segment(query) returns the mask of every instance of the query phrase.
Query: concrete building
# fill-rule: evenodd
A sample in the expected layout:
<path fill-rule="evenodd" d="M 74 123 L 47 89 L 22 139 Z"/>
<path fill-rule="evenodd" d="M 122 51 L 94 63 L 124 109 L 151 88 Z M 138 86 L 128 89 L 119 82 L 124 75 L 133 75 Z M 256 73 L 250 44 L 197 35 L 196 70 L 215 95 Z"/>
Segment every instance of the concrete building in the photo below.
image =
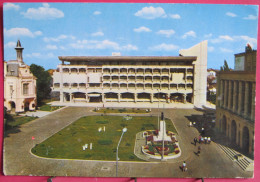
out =
<path fill-rule="evenodd" d="M 254 147 L 254 137 L 255 111 L 256 71 L 256 51 L 251 49 L 247 45 L 245 53 L 235 54 L 235 70 L 231 71 L 221 71 L 217 73 L 217 95 L 216 120 L 216 125 L 219 129 L 222 132 L 228 137 L 233 144 L 236 144 L 246 153 L 253 155 Z M 243 66 L 241 69 L 241 65 Z"/>
<path fill-rule="evenodd" d="M 36 104 L 36 79 L 30 71 L 30 67 L 23 62 L 23 57 L 22 53 L 24 48 L 21 45 L 20 41 L 18 39 L 17 44 L 15 49 L 17 54 L 17 60 L 11 60 L 7 62 L 4 62 L 4 105 L 7 109 L 8 111 L 15 112 L 23 112 L 29 110 L 35 110 Z"/>
<path fill-rule="evenodd" d="M 180 56 L 164 57 L 160 56 L 122 56 L 118 55 L 114 56 L 59 56 L 61 63 L 53 74 L 53 92 L 60 92 L 60 103 L 66 105 L 67 102 L 71 105 L 79 103 L 104 103 L 108 102 L 125 103 L 126 108 L 129 102 L 134 103 L 140 103 L 143 107 L 145 103 L 162 102 L 169 105 L 174 102 L 178 107 L 178 103 L 186 104 L 191 107 L 201 107 L 206 104 L 207 70 L 207 41 L 204 41 L 186 50 L 180 50 Z"/>

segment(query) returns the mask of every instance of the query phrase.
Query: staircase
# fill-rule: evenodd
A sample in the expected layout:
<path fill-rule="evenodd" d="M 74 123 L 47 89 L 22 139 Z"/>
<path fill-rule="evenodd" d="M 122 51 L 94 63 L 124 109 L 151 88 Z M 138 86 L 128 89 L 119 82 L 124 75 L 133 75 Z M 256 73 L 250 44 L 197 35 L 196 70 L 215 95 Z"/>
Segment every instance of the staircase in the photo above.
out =
<path fill-rule="evenodd" d="M 217 144 L 231 160 L 238 164 L 244 171 L 253 171 L 254 169 L 254 161 L 245 156 L 234 150 L 228 147 L 224 146 L 220 144 Z"/>

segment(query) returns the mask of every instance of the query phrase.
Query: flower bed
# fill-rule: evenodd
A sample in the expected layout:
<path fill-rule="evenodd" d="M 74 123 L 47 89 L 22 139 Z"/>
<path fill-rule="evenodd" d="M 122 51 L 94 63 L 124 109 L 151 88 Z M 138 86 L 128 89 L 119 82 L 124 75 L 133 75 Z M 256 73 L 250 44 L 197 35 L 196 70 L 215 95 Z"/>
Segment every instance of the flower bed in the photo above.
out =
<path fill-rule="evenodd" d="M 178 141 L 176 138 L 176 134 L 170 131 L 166 131 L 167 136 L 170 136 L 171 140 L 172 141 L 164 141 L 164 148 L 163 146 L 163 142 L 161 141 L 154 141 L 154 136 L 157 136 L 158 134 L 158 130 L 151 130 L 147 131 L 144 131 L 142 136 L 146 138 L 146 145 L 144 146 L 142 146 L 142 151 L 143 153 L 151 158 L 156 159 L 161 159 L 162 157 L 162 155 L 164 155 L 163 158 L 166 159 L 171 159 L 179 157 L 181 154 L 181 152 Z"/>

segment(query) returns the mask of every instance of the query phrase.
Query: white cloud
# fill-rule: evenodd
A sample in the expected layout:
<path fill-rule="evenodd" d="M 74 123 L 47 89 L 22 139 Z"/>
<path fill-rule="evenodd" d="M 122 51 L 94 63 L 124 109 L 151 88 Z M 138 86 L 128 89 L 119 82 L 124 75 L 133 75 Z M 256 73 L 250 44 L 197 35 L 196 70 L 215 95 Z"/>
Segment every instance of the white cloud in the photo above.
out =
<path fill-rule="evenodd" d="M 148 28 L 144 26 L 140 26 L 142 27 L 136 28 L 135 27 L 134 31 L 139 33 L 140 32 L 150 32 L 152 31 Z"/>
<path fill-rule="evenodd" d="M 212 52 L 216 49 L 213 47 L 209 46 L 208 49 L 209 52 Z"/>
<path fill-rule="evenodd" d="M 234 51 L 229 49 L 224 48 L 220 48 L 220 51 L 226 53 L 232 53 Z"/>
<path fill-rule="evenodd" d="M 49 53 L 42 55 L 44 54 L 39 53 L 35 52 L 37 53 L 25 54 L 25 57 L 30 58 L 51 58 L 55 57 L 53 53 Z"/>
<path fill-rule="evenodd" d="M 100 11 L 96 11 L 92 14 L 96 15 L 100 15 L 102 13 Z"/>
<path fill-rule="evenodd" d="M 213 34 L 211 33 L 209 34 L 204 35 L 204 38 L 208 39 L 208 38 L 212 37 Z"/>
<path fill-rule="evenodd" d="M 225 40 L 231 41 L 235 40 L 231 37 L 227 35 L 223 35 L 219 36 L 219 38 Z"/>
<path fill-rule="evenodd" d="M 163 8 L 159 7 L 155 7 L 157 8 L 151 6 L 149 7 L 145 7 L 135 13 L 135 17 L 136 16 L 146 19 L 150 19 L 161 18 L 159 17 L 163 18 L 167 17 L 167 16 Z"/>
<path fill-rule="evenodd" d="M 227 12 L 226 15 L 232 17 L 236 17 L 237 15 L 231 12 Z"/>
<path fill-rule="evenodd" d="M 137 50 L 139 49 L 135 46 L 130 44 L 122 46 L 121 46 L 116 42 L 115 42 L 108 40 L 99 41 L 95 40 L 79 40 L 74 43 L 71 43 L 70 46 L 75 49 L 105 49 L 120 50 L 124 50 L 128 51 L 133 50 Z"/>
<path fill-rule="evenodd" d="M 257 40 L 258 39 L 247 36 L 243 35 L 241 36 L 235 36 L 234 38 L 238 40 L 242 40 L 247 41 L 245 42 L 249 44 L 253 47 L 255 47 L 257 44 Z"/>
<path fill-rule="evenodd" d="M 6 48 L 15 48 L 16 46 L 16 42 L 9 42 L 3 46 Z"/>
<path fill-rule="evenodd" d="M 4 29 L 4 34 L 9 37 L 14 37 L 25 36 L 33 38 L 33 37 L 37 36 L 42 35 L 42 32 L 40 31 L 32 32 L 27 28 L 12 28 L 8 30 L 6 29 Z"/>
<path fill-rule="evenodd" d="M 52 19 L 60 18 L 64 17 L 64 13 L 62 11 L 55 8 L 51 8 L 49 4 L 47 3 L 43 3 L 43 6 L 38 8 L 39 9 L 31 8 L 27 9 L 27 10 L 28 11 L 20 13 L 26 18 L 37 20 L 41 20 Z"/>
<path fill-rule="evenodd" d="M 171 29 L 169 30 L 161 30 L 156 33 L 158 34 L 163 35 L 167 37 L 168 37 L 172 36 L 175 32 L 175 31 Z"/>
<path fill-rule="evenodd" d="M 70 39 L 74 40 L 77 38 L 71 35 L 67 35 L 61 34 L 63 35 L 59 35 L 58 37 L 45 37 L 43 38 L 44 42 L 58 42 L 65 39 Z"/>
<path fill-rule="evenodd" d="M 95 37 L 98 36 L 104 36 L 104 33 L 100 31 L 97 32 L 93 33 L 90 35 Z"/>
<path fill-rule="evenodd" d="M 150 50 L 157 51 L 172 51 L 178 49 L 179 47 L 173 44 L 168 44 L 162 43 L 162 44 L 151 47 L 149 47 Z"/>
<path fill-rule="evenodd" d="M 59 48 L 55 45 L 50 45 L 50 44 L 45 47 L 48 49 L 53 50 L 57 50 Z"/>
<path fill-rule="evenodd" d="M 130 44 L 129 44 L 125 46 L 122 46 L 122 49 L 125 50 L 130 51 L 134 50 L 134 51 L 138 50 L 138 47 Z"/>
<path fill-rule="evenodd" d="M 226 35 L 222 35 L 218 37 L 219 38 L 208 40 L 212 43 L 221 43 L 225 41 L 230 41 L 228 42 L 232 41 L 235 42 L 242 41 L 246 41 L 245 44 L 248 43 L 253 47 L 257 45 L 257 39 L 255 38 L 250 37 L 246 35 L 234 36 L 230 37 L 232 36 Z"/>
<path fill-rule="evenodd" d="M 190 32 L 186 32 L 182 37 L 184 39 L 186 39 L 188 37 L 192 37 L 196 38 L 196 33 L 193 31 L 188 31 Z"/>
<path fill-rule="evenodd" d="M 169 14 L 170 18 L 175 19 L 180 19 L 182 17 L 178 14 L 170 14 L 170 16 Z"/>
<path fill-rule="evenodd" d="M 248 16 L 243 18 L 243 19 L 248 20 L 256 20 L 257 18 L 257 16 L 252 15 L 248 15 Z"/>
<path fill-rule="evenodd" d="M 220 43 L 224 41 L 234 41 L 234 38 L 230 37 L 232 36 L 226 35 L 221 35 L 217 38 L 213 39 L 210 40 L 211 43 Z"/>
<path fill-rule="evenodd" d="M 29 54 L 25 54 L 25 57 L 32 58 L 38 58 L 42 57 L 42 54 L 40 53 L 33 53 Z"/>
<path fill-rule="evenodd" d="M 3 9 L 5 10 L 9 10 L 13 9 L 16 10 L 16 11 L 20 9 L 20 6 L 18 5 L 12 4 L 14 3 L 4 3 Z"/>

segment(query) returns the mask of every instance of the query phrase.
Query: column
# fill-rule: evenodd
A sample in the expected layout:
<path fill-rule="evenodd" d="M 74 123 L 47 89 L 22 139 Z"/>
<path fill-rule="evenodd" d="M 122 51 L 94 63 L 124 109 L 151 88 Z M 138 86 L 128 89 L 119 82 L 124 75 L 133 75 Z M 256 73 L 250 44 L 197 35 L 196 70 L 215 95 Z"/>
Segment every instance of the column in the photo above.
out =
<path fill-rule="evenodd" d="M 228 106 L 228 82 L 229 81 L 225 80 L 224 94 L 224 108 L 227 108 Z"/>
<path fill-rule="evenodd" d="M 60 92 L 60 102 L 63 103 L 64 101 L 64 97 L 63 92 Z"/>
<path fill-rule="evenodd" d="M 72 97 L 73 99 L 72 94 L 73 93 L 68 94 L 70 95 L 70 102 L 72 102 Z"/>
<path fill-rule="evenodd" d="M 105 103 L 105 95 L 106 94 L 102 93 L 102 102 Z"/>
<path fill-rule="evenodd" d="M 184 103 L 186 103 L 186 96 L 188 95 L 185 94 L 183 95 L 184 99 Z"/>
<path fill-rule="evenodd" d="M 134 93 L 134 101 L 137 102 L 137 93 Z"/>
<path fill-rule="evenodd" d="M 153 98 L 154 94 L 152 92 L 150 95 L 150 100 L 152 104 L 153 102 Z"/>
<path fill-rule="evenodd" d="M 249 154 L 252 154 L 253 150 L 252 152 L 253 145 L 254 145 L 252 140 L 254 137 L 251 130 L 250 129 L 251 128 L 248 128 L 249 130 Z"/>
<path fill-rule="evenodd" d="M 220 86 L 217 91 L 218 95 L 219 99 L 220 98 L 219 101 L 219 106 L 222 107 L 223 103 L 223 80 L 221 80 L 219 86 L 220 84 Z M 216 98 L 217 99 L 218 101 L 218 98 Z"/>
<path fill-rule="evenodd" d="M 232 92 L 232 81 L 231 80 L 227 81 L 229 82 L 228 85 L 229 85 L 228 88 L 228 109 L 231 110 L 232 110 L 231 105 L 232 105 L 231 101 L 232 103 L 232 97 L 233 99 Z"/>
<path fill-rule="evenodd" d="M 118 93 L 118 102 L 120 102 L 121 98 L 121 93 Z"/>
<path fill-rule="evenodd" d="M 232 109 L 235 114 L 237 112 L 236 108 L 237 104 L 237 96 L 238 92 L 237 91 L 238 87 L 236 86 L 238 85 L 237 82 L 238 81 L 234 81 L 233 96 L 233 108 Z"/>
<path fill-rule="evenodd" d="M 170 93 L 167 93 L 167 103 L 170 103 Z"/>
<path fill-rule="evenodd" d="M 245 92 L 244 107 L 244 114 L 243 112 L 244 117 L 246 117 L 247 119 L 248 113 L 248 107 L 249 101 L 248 103 L 249 99 L 249 82 L 245 82 Z"/>
<path fill-rule="evenodd" d="M 89 102 L 88 95 L 86 92 L 85 96 L 86 102 Z"/>
<path fill-rule="evenodd" d="M 255 93 L 256 89 L 255 91 L 256 87 L 255 89 L 255 83 L 252 83 L 252 98 L 251 96 L 252 101 L 251 104 L 252 102 L 251 111 L 251 120 L 254 121 L 255 119 Z"/>
<path fill-rule="evenodd" d="M 239 85 L 238 100 L 238 114 L 241 114 L 242 106 L 242 84 L 243 86 L 242 81 L 239 81 Z"/>

